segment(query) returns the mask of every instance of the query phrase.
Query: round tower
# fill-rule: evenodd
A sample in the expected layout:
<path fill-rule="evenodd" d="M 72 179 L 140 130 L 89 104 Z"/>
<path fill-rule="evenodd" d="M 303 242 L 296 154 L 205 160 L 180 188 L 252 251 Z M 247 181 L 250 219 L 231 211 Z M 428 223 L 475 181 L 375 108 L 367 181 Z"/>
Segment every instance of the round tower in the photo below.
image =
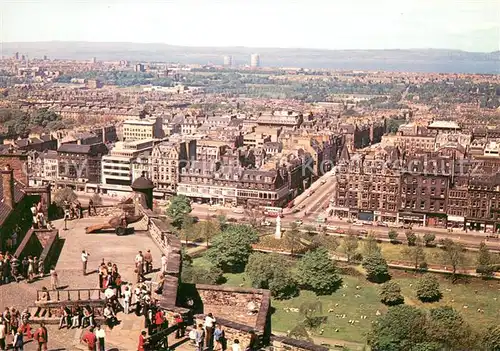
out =
<path fill-rule="evenodd" d="M 134 181 L 131 186 L 131 187 L 135 193 L 136 192 L 144 194 L 146 202 L 148 208 L 152 210 L 153 206 L 153 193 L 154 185 L 152 181 L 145 176 L 145 172 L 143 172 L 141 176 Z"/>

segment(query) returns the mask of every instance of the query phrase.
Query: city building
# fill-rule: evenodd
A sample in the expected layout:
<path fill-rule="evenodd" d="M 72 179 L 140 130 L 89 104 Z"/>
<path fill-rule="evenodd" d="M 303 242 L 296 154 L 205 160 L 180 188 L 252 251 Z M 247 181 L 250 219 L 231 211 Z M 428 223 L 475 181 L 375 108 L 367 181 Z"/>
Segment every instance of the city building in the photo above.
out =
<path fill-rule="evenodd" d="M 159 117 L 155 119 L 139 120 L 126 120 L 123 124 L 123 140 L 126 141 L 141 140 L 152 139 L 156 139 L 163 138 L 164 134 L 162 124 L 162 119 Z"/>
<path fill-rule="evenodd" d="M 233 63 L 233 59 L 232 56 L 228 55 L 227 55 L 223 57 L 223 65 L 226 67 L 232 67 Z"/>
<path fill-rule="evenodd" d="M 250 58 L 250 67 L 255 68 L 261 67 L 260 66 L 260 55 L 258 54 L 252 54 Z"/>
<path fill-rule="evenodd" d="M 137 72 L 145 72 L 145 66 L 141 63 L 137 63 L 134 67 L 134 71 Z"/>
<path fill-rule="evenodd" d="M 101 167 L 102 157 L 108 153 L 108 148 L 102 143 L 88 145 L 68 144 L 60 145 L 57 151 L 58 155 L 58 174 L 56 183 L 57 187 L 62 187 L 69 186 L 79 191 L 85 191 L 88 183 L 95 187 L 101 183 Z"/>

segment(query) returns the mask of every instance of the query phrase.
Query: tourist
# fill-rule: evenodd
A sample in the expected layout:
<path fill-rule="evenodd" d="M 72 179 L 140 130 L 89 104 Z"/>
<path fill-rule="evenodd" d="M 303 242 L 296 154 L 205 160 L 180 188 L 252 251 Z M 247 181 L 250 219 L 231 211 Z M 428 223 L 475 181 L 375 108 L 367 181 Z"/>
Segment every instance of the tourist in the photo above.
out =
<path fill-rule="evenodd" d="M 148 249 L 144 255 L 144 269 L 146 275 L 152 271 L 153 259 L 152 255 L 149 249 Z"/>
<path fill-rule="evenodd" d="M 0 351 L 5 351 L 6 349 L 6 338 L 7 334 L 6 331 L 6 327 L 4 323 L 0 323 Z"/>
<path fill-rule="evenodd" d="M 30 256 L 28 257 L 28 261 L 27 276 L 28 282 L 32 282 L 34 279 L 34 261 L 32 257 Z"/>
<path fill-rule="evenodd" d="M 118 323 L 118 321 L 111 305 L 107 304 L 103 312 L 103 316 L 105 317 L 105 322 L 107 326 L 111 328 L 116 324 Z"/>
<path fill-rule="evenodd" d="M 48 344 L 48 332 L 43 322 L 42 322 L 39 327 L 36 331 L 34 335 L 34 340 L 36 341 L 37 345 L 37 351 L 47 351 L 48 347 L 47 342 Z"/>
<path fill-rule="evenodd" d="M 32 337 L 31 332 L 31 327 L 29 323 L 30 317 L 31 319 L 31 314 L 28 309 L 24 309 L 21 315 L 21 326 L 23 330 L 23 334 L 26 334 L 29 339 Z"/>
<path fill-rule="evenodd" d="M 177 326 L 177 328 L 175 338 L 177 339 L 182 338 L 184 337 L 185 329 L 184 321 L 181 315 L 182 314 L 176 314 L 174 318 L 174 321 Z"/>
<path fill-rule="evenodd" d="M 21 329 L 18 329 L 15 334 L 13 341 L 13 349 L 16 351 L 23 351 L 24 343 L 23 339 L 23 335 Z"/>
<path fill-rule="evenodd" d="M 214 325 L 216 322 L 215 318 L 213 317 L 212 313 L 207 313 L 209 314 L 205 317 L 204 326 L 206 332 L 205 339 L 205 343 L 207 348 L 211 349 L 212 347 L 213 333 L 214 329 Z"/>
<path fill-rule="evenodd" d="M 142 251 L 139 251 L 135 258 L 135 271 L 137 275 L 137 283 L 141 283 L 144 279 L 143 275 L 144 275 L 143 269 L 144 267 L 144 261 L 142 253 Z"/>
<path fill-rule="evenodd" d="M 96 208 L 95 210 L 94 204 L 92 199 L 89 199 L 88 208 L 88 213 L 89 217 L 92 216 L 93 211 L 95 215 L 97 215 L 96 212 Z"/>
<path fill-rule="evenodd" d="M 156 332 L 158 332 L 167 328 L 168 328 L 168 321 L 165 317 L 164 312 L 159 308 L 157 308 L 156 311 L 154 319 Z"/>
<path fill-rule="evenodd" d="M 71 328 L 79 328 L 81 324 L 83 317 L 83 312 L 81 307 L 80 306 L 76 306 L 73 310 L 72 323 Z"/>
<path fill-rule="evenodd" d="M 106 265 L 103 258 L 101 263 L 99 266 L 98 270 L 99 288 L 103 289 L 104 281 L 104 279 L 107 275 L 107 270 Z"/>
<path fill-rule="evenodd" d="M 223 344 L 224 332 L 221 325 L 220 324 L 216 324 L 214 331 L 214 338 L 215 346 L 214 350 L 223 350 Z"/>
<path fill-rule="evenodd" d="M 86 305 L 83 311 L 82 326 L 85 329 L 87 322 L 90 327 L 94 327 L 95 323 L 94 318 L 94 313 L 92 309 L 89 305 Z"/>
<path fill-rule="evenodd" d="M 61 309 L 61 314 L 59 326 L 59 329 L 62 329 L 63 327 L 70 328 L 71 324 L 71 313 L 70 309 L 66 306 L 62 306 Z"/>
<path fill-rule="evenodd" d="M 197 331 L 197 327 L 195 324 L 190 331 L 188 336 L 190 341 L 193 346 L 196 346 L 196 339 Z"/>
<path fill-rule="evenodd" d="M 238 338 L 237 340 L 236 338 L 233 342 L 232 347 L 232 351 L 242 351 L 240 346 Z"/>
<path fill-rule="evenodd" d="M 87 268 L 88 258 L 90 255 L 89 253 L 84 250 L 83 249 L 81 254 L 82 266 L 83 276 L 87 275 Z"/>
<path fill-rule="evenodd" d="M 58 275 L 55 269 L 55 267 L 52 267 L 51 271 L 50 269 L 50 278 L 51 286 L 52 290 L 57 290 L 58 286 Z"/>
<path fill-rule="evenodd" d="M 9 334 L 10 332 L 10 325 L 11 317 L 10 310 L 7 306 L 2 314 L 2 319 L 4 322 L 6 326 L 6 333 Z"/>
<path fill-rule="evenodd" d="M 163 289 L 165 282 L 165 277 L 163 273 L 161 275 L 160 273 L 160 278 L 157 284 L 159 284 L 158 285 L 154 292 L 159 295 L 161 295 L 163 293 Z"/>
<path fill-rule="evenodd" d="M 123 304 L 124 312 L 125 314 L 129 314 L 129 309 L 132 295 L 130 290 L 128 286 L 126 286 L 124 291 L 123 294 Z"/>
<path fill-rule="evenodd" d="M 19 328 L 20 327 L 19 322 L 20 316 L 19 311 L 18 311 L 14 308 L 12 308 L 11 311 L 11 315 L 10 328 L 12 332 L 13 336 L 15 334 L 15 330 L 16 332 Z"/>
<path fill-rule="evenodd" d="M 29 282 L 28 274 L 28 270 L 29 264 L 28 257 L 25 256 L 21 262 L 22 272 L 23 275 L 25 279 Z"/>
<path fill-rule="evenodd" d="M 90 329 L 84 332 L 81 341 L 86 344 L 89 351 L 96 351 L 97 338 L 95 334 L 94 333 L 94 328 L 92 327 L 90 327 Z"/>
<path fill-rule="evenodd" d="M 139 337 L 138 349 L 136 350 L 141 351 L 145 351 L 146 343 L 146 331 L 142 331 Z"/>
<path fill-rule="evenodd" d="M 199 324 L 197 329 L 196 330 L 196 334 L 195 339 L 196 347 L 197 351 L 203 351 L 204 342 L 205 338 L 205 332 L 202 324 Z"/>
<path fill-rule="evenodd" d="M 165 274 L 167 271 L 167 264 L 168 260 L 165 254 L 162 254 L 161 257 L 161 273 Z"/>
<path fill-rule="evenodd" d="M 45 274 L 45 270 L 44 263 L 43 259 L 40 259 L 38 263 L 38 274 L 40 278 L 43 278 Z"/>
<path fill-rule="evenodd" d="M 105 351 L 105 332 L 104 328 L 99 325 L 97 325 L 97 329 L 95 332 L 96 337 L 99 345 L 99 351 Z"/>
<path fill-rule="evenodd" d="M 33 257 L 33 276 L 32 280 L 34 280 L 39 271 L 39 262 L 37 256 Z"/>
<path fill-rule="evenodd" d="M 249 351 L 254 351 L 258 349 L 259 341 L 258 337 L 254 331 L 252 330 L 248 333 L 250 333 L 250 336 L 249 345 L 248 345 L 246 350 Z"/>

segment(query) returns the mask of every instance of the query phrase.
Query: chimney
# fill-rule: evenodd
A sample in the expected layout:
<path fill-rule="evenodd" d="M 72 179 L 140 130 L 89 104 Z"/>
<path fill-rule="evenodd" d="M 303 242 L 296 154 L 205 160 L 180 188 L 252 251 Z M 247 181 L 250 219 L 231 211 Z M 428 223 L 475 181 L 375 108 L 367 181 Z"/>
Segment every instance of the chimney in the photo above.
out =
<path fill-rule="evenodd" d="M 3 194 L 2 192 L 3 202 L 11 208 L 14 208 L 15 203 L 14 194 L 14 180 L 13 171 L 10 165 L 6 165 L 3 170 L 1 170 L 2 182 L 2 186 Z"/>

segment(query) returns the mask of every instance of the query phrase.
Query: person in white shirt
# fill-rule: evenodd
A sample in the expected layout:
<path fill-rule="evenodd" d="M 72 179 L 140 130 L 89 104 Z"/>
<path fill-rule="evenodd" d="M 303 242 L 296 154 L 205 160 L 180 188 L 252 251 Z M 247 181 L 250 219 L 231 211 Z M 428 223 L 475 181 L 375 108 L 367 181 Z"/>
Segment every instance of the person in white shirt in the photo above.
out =
<path fill-rule="evenodd" d="M 104 318 L 105 316 L 106 324 L 109 326 L 107 327 L 112 327 L 117 321 L 115 314 L 111 306 L 108 304 L 105 308 L 103 312 Z"/>
<path fill-rule="evenodd" d="M 161 259 L 161 273 L 165 273 L 167 269 L 167 262 L 168 260 L 165 254 L 162 254 Z"/>
<path fill-rule="evenodd" d="M 126 286 L 124 291 L 122 295 L 123 295 L 123 301 L 124 313 L 127 314 L 129 313 L 129 309 L 131 301 L 132 293 L 129 288 L 130 287 Z"/>
<path fill-rule="evenodd" d="M 232 351 L 241 351 L 241 347 L 240 346 L 238 338 L 237 340 L 236 338 L 233 342 L 232 347 Z"/>
<path fill-rule="evenodd" d="M 87 268 L 88 258 L 90 255 L 89 253 L 84 250 L 82 250 L 81 258 L 82 262 L 83 275 L 85 276 L 87 273 L 86 274 Z"/>
<path fill-rule="evenodd" d="M 95 332 L 96 337 L 98 341 L 99 347 L 99 351 L 105 351 L 105 331 L 103 327 L 99 325 L 97 325 L 97 328 Z"/>
<path fill-rule="evenodd" d="M 204 324 L 205 332 L 205 347 L 209 348 L 210 349 L 212 348 L 212 344 L 214 328 L 214 325 L 216 321 L 217 320 L 213 317 L 212 313 L 208 313 L 208 314 L 205 318 Z"/>

